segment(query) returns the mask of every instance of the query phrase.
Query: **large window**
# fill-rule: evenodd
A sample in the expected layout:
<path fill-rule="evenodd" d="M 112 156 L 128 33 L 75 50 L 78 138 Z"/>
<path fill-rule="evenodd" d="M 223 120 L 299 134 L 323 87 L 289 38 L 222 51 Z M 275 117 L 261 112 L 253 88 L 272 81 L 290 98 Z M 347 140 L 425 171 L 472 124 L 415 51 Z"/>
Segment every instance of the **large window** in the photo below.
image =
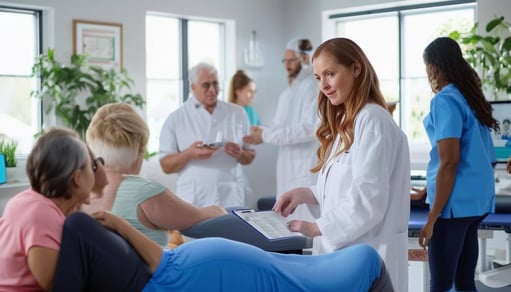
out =
<path fill-rule="evenodd" d="M 0 135 L 18 142 L 17 154 L 27 154 L 30 150 L 34 135 L 39 131 L 41 118 L 40 112 L 40 101 L 33 99 L 30 94 L 35 85 L 35 79 L 31 77 L 31 69 L 34 62 L 35 56 L 39 55 L 39 23 L 41 15 L 40 11 L 16 9 L 0 6 L 0 31 L 0 38 L 2 42 L 0 50 Z"/>
<path fill-rule="evenodd" d="M 188 69 L 200 62 L 206 62 L 215 66 L 219 71 L 219 83 L 224 85 L 225 75 L 225 23 L 220 21 L 207 21 L 148 14 L 146 18 L 146 55 L 147 93 L 146 97 L 147 105 L 147 121 L 150 131 L 149 151 L 156 151 L 159 146 L 159 136 L 162 125 L 170 113 L 179 107 L 188 96 L 189 89 L 188 80 Z"/>
<path fill-rule="evenodd" d="M 369 12 L 363 11 L 332 15 L 336 36 L 351 38 L 361 46 L 374 66 L 380 79 L 382 90 L 387 101 L 398 101 L 398 108 L 395 116 L 408 136 L 410 143 L 427 143 L 427 137 L 423 128 L 422 121 L 429 110 L 429 102 L 433 93 L 428 83 L 422 56 L 423 51 L 427 44 L 437 37 L 446 36 L 448 32 L 455 30 L 466 31 L 473 27 L 475 16 L 475 3 L 458 3 L 467 1 L 454 1 L 458 4 L 434 6 L 434 4 L 409 6 L 400 8 L 376 9 Z"/>

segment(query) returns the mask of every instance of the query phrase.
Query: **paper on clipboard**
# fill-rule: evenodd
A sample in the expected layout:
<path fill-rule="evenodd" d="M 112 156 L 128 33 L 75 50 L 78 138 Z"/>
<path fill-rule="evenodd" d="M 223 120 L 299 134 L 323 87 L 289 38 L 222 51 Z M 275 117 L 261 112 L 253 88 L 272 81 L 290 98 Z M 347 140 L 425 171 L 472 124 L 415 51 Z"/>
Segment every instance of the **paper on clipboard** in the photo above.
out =
<path fill-rule="evenodd" d="M 277 213 L 273 211 L 256 211 L 252 209 L 242 209 L 240 210 L 234 210 L 233 213 L 239 217 L 259 232 L 269 240 L 273 240 L 299 236 L 304 238 L 304 235 L 298 232 L 294 232 L 289 230 L 287 225 L 286 218 Z"/>

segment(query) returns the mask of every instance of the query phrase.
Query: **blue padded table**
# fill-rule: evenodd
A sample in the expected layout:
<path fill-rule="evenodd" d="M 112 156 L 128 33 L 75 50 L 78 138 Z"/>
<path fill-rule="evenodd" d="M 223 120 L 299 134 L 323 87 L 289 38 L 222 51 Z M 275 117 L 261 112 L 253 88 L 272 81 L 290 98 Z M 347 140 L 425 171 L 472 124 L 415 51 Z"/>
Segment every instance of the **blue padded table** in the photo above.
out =
<path fill-rule="evenodd" d="M 507 247 L 508 262 L 511 261 L 510 255 L 511 253 L 511 211 L 509 208 L 509 204 L 511 200 L 511 197 L 507 196 L 502 196 L 496 195 L 496 213 L 490 213 L 481 223 L 479 227 L 480 230 L 497 230 L 506 232 L 508 236 Z M 409 237 L 418 237 L 421 229 L 427 221 L 429 210 L 428 208 L 416 208 L 412 207 L 410 211 L 410 216 L 408 228 Z M 482 265 L 481 270 L 484 271 L 488 267 L 486 256 L 486 239 L 491 237 L 480 236 L 480 257 Z"/>

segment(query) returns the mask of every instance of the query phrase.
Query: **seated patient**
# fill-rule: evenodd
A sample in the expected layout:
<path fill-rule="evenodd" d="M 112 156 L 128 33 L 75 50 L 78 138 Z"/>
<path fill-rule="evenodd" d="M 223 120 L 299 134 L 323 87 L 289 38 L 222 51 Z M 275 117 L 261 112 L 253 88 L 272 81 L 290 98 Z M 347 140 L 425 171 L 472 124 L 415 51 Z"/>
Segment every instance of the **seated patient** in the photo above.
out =
<path fill-rule="evenodd" d="M 35 291 L 50 290 L 53 279 L 60 247 L 63 223 L 66 217 L 77 209 L 78 205 L 88 202 L 91 191 L 97 196 L 101 196 L 101 191 L 107 182 L 105 173 L 100 159 L 95 159 L 76 133 L 67 129 L 53 128 L 44 133 L 35 143 L 26 161 L 26 172 L 31 187 L 19 193 L 7 202 L 0 223 L 0 291 Z"/>
<path fill-rule="evenodd" d="M 107 210 L 125 219 L 133 226 L 161 246 L 168 246 L 168 230 L 188 228 L 206 219 L 226 214 L 226 210 L 218 206 L 197 207 L 182 200 L 162 185 L 148 180 L 139 176 L 148 139 L 149 131 L 147 126 L 141 117 L 130 105 L 123 103 L 112 103 L 103 106 L 94 114 L 86 134 L 87 143 L 96 155 L 103 157 L 109 183 L 105 188 L 103 196 L 92 200 L 89 206 L 83 206 L 82 210 L 90 214 L 98 211 Z"/>
<path fill-rule="evenodd" d="M 78 213 L 71 215 L 64 224 L 61 249 L 54 281 L 53 291 L 186 291 L 286 291 L 394 291 L 382 260 L 374 249 L 366 244 L 353 245 L 328 254 L 312 256 L 271 253 L 246 244 L 220 238 L 199 239 L 184 244 L 173 250 L 163 249 L 138 231 L 125 221 L 108 212 L 98 212 L 92 216 L 102 224 L 116 232 L 111 232 L 86 214 Z M 134 264 L 145 266 L 144 261 L 148 269 L 133 269 Z M 126 268 L 124 263 L 130 263 L 130 268 Z M 132 252 L 132 248 L 136 250 L 140 256 Z"/>

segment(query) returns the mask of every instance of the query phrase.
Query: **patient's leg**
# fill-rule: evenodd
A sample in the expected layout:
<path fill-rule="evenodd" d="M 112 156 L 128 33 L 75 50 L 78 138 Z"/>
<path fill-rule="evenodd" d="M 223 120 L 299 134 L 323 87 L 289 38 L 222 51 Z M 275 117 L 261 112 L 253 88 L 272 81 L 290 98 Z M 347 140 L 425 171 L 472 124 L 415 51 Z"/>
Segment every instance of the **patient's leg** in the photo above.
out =
<path fill-rule="evenodd" d="M 151 276 L 145 264 L 133 248 L 119 235 L 105 228 L 85 213 L 77 212 L 69 216 L 64 223 L 61 246 L 53 286 L 53 291 L 141 291 Z"/>

